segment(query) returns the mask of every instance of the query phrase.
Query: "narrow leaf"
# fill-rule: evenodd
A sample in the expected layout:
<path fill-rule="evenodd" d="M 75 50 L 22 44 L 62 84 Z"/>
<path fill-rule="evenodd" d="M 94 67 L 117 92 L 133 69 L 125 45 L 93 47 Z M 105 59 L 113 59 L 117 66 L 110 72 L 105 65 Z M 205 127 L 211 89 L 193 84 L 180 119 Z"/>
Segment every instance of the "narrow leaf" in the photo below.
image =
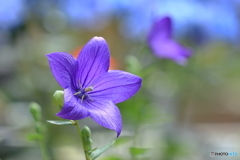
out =
<path fill-rule="evenodd" d="M 92 160 L 94 160 L 98 157 L 103 153 L 109 149 L 115 142 L 115 140 L 114 140 L 109 143 L 101 147 L 100 147 L 95 150 L 91 152 L 90 157 Z"/>
<path fill-rule="evenodd" d="M 47 122 L 52 124 L 59 125 L 73 125 L 76 123 L 73 121 L 67 121 L 53 120 L 47 120 Z"/>

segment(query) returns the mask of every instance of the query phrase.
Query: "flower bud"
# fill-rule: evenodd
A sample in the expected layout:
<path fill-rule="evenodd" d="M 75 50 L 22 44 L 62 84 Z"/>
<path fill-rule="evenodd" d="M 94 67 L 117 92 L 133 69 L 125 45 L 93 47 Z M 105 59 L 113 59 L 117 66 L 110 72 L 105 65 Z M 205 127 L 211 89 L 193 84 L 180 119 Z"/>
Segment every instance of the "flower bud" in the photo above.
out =
<path fill-rule="evenodd" d="M 88 152 L 89 151 L 92 149 L 92 143 L 93 143 L 91 139 L 91 129 L 90 131 L 89 127 L 85 126 L 84 127 L 81 132 L 82 133 L 82 137 L 83 143 L 84 151 Z"/>
<path fill-rule="evenodd" d="M 93 142 L 92 141 L 91 139 L 83 139 L 84 146 L 83 144 L 84 147 L 84 151 L 88 152 L 91 151 Z"/>
<path fill-rule="evenodd" d="M 52 100 L 52 104 L 56 106 L 60 107 L 60 110 L 63 106 L 64 100 L 64 92 L 61 90 L 56 90 L 54 94 L 53 95 Z"/>
<path fill-rule="evenodd" d="M 91 131 L 89 127 L 85 126 L 84 126 L 81 132 L 82 132 L 82 136 L 85 138 L 91 138 Z"/>
<path fill-rule="evenodd" d="M 40 121 L 41 119 L 41 109 L 40 105 L 35 102 L 31 102 L 29 106 L 30 112 L 31 113 L 33 118 L 34 118 L 35 121 Z"/>

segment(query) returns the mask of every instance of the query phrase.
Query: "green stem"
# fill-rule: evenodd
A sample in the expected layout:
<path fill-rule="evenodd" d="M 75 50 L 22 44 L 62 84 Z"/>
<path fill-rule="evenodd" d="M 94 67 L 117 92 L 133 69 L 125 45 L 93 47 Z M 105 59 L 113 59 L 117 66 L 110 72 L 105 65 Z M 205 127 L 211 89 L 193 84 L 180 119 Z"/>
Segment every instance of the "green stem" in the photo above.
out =
<path fill-rule="evenodd" d="M 78 133 L 80 137 L 82 146 L 84 151 L 85 159 L 87 160 L 91 160 L 87 155 L 84 149 L 84 145 L 83 142 L 84 144 L 83 140 L 80 127 L 78 121 L 74 121 L 77 123 L 75 125 L 77 129 Z"/>
<path fill-rule="evenodd" d="M 43 139 L 39 141 L 39 144 L 40 146 L 43 159 L 44 160 L 48 160 L 47 155 L 46 149 L 44 141 L 44 139 Z"/>

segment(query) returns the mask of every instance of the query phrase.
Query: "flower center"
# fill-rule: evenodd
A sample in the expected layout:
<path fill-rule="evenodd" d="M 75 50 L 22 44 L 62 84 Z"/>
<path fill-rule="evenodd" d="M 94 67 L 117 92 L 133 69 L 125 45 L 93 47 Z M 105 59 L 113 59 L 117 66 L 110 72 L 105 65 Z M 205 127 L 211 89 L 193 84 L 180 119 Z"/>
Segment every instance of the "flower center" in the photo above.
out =
<path fill-rule="evenodd" d="M 78 97 L 77 98 L 81 99 L 81 102 L 83 102 L 83 100 L 87 99 L 87 98 L 93 101 L 88 94 L 88 92 L 89 92 L 93 91 L 93 87 L 91 86 L 89 87 L 88 87 L 84 89 L 82 89 L 82 88 L 77 91 L 74 95 Z"/>

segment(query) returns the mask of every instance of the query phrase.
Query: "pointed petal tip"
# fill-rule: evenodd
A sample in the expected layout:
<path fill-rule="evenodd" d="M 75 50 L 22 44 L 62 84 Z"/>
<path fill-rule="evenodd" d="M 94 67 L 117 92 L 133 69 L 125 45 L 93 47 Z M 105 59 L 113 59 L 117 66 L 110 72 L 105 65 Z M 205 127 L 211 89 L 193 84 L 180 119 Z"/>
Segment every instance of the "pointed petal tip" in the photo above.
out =
<path fill-rule="evenodd" d="M 135 94 L 134 95 L 141 89 L 142 83 L 142 78 L 138 76 L 136 76 L 137 82 L 134 84 L 139 86 L 138 87 L 138 88 Z"/>
<path fill-rule="evenodd" d="M 98 36 L 95 36 L 91 39 L 98 40 L 106 40 L 102 37 Z"/>
<path fill-rule="evenodd" d="M 90 116 L 95 122 L 104 127 L 114 131 L 117 133 L 117 137 L 119 137 L 120 134 L 122 129 L 122 119 L 120 111 L 116 105 L 111 101 L 108 101 L 100 99 L 101 100 L 97 99 L 93 102 L 95 103 L 88 103 L 86 107 L 89 109 Z"/>
<path fill-rule="evenodd" d="M 53 55 L 53 53 L 52 53 L 45 54 L 46 57 L 49 58 Z"/>
<path fill-rule="evenodd" d="M 172 35 L 172 21 L 170 17 L 168 16 L 164 16 L 166 17 L 159 17 L 155 19 L 150 30 L 149 31 L 147 39 L 147 42 L 151 49 L 155 43 L 156 43 L 162 40 L 171 39 Z"/>
<path fill-rule="evenodd" d="M 116 139 L 117 138 L 120 136 L 121 132 L 121 129 L 120 131 L 116 131 L 117 133 Z"/>
<path fill-rule="evenodd" d="M 165 26 L 169 26 L 171 24 L 171 20 L 172 20 L 170 16 L 162 16 L 164 17 L 157 18 L 155 21 L 155 25 L 159 26 L 160 27 Z"/>
<path fill-rule="evenodd" d="M 56 116 L 60 117 L 60 118 L 67 119 L 67 120 L 80 120 L 80 119 L 83 119 L 83 118 L 75 117 L 75 116 L 69 116 L 70 115 L 64 114 L 64 113 L 61 113 L 61 111 L 55 114 Z M 84 118 L 85 118 L 85 117 Z"/>
<path fill-rule="evenodd" d="M 139 83 L 142 84 L 142 78 L 137 76 L 139 80 L 138 84 Z"/>
<path fill-rule="evenodd" d="M 66 52 L 53 52 L 51 53 L 46 54 L 44 55 L 48 58 L 54 57 L 53 58 L 66 56 L 70 57 L 74 57 L 72 55 Z"/>
<path fill-rule="evenodd" d="M 50 56 L 55 53 L 57 52 L 55 52 L 51 53 L 45 54 L 45 56 Z"/>
<path fill-rule="evenodd" d="M 163 21 L 171 21 L 171 17 L 167 15 L 165 16 L 164 16 L 160 19 Z"/>
<path fill-rule="evenodd" d="M 107 44 L 106 40 L 102 37 L 96 36 L 94 37 L 90 40 L 92 42 L 93 41 L 97 42 L 96 41 L 99 43 L 100 41 L 101 45 L 103 44 Z"/>
<path fill-rule="evenodd" d="M 98 36 L 94 36 L 94 37 L 90 39 L 90 42 L 103 42 L 107 43 L 105 39 L 102 37 Z"/>
<path fill-rule="evenodd" d="M 55 114 L 55 115 L 59 117 L 64 119 L 68 119 L 68 118 L 64 116 L 65 115 L 61 113 L 61 111 Z M 69 118 L 69 120 L 70 120 L 70 119 Z"/>
<path fill-rule="evenodd" d="M 56 113 L 55 115 L 61 118 L 66 119 L 70 119 L 66 117 L 64 113 L 63 115 L 61 110 L 60 112 Z"/>
<path fill-rule="evenodd" d="M 62 109 L 61 111 L 55 114 L 57 116 L 64 119 L 69 119 L 65 117 L 67 116 L 63 116 L 66 115 L 62 113 Z"/>

